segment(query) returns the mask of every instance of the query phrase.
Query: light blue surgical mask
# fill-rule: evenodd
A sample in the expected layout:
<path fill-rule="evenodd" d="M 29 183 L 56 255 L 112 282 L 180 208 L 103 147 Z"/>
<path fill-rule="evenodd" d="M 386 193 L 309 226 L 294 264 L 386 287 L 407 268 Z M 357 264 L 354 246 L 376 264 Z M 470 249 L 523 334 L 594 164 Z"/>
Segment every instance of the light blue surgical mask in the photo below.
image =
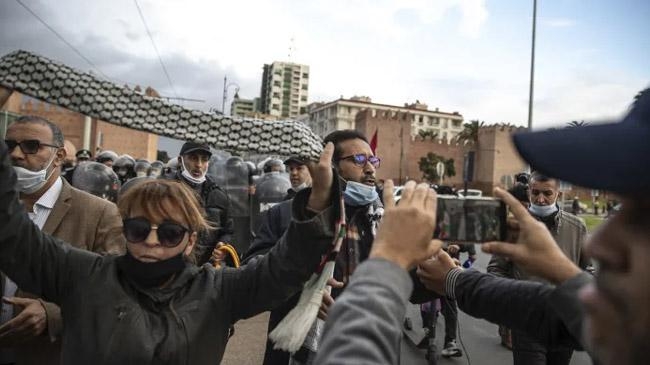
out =
<path fill-rule="evenodd" d="M 352 181 L 348 181 L 344 193 L 344 199 L 345 203 L 354 206 L 362 206 L 370 204 L 378 199 L 378 194 L 374 186 L 372 186 Z"/>
<path fill-rule="evenodd" d="M 17 176 L 16 187 L 18 191 L 24 194 L 32 194 L 41 189 L 46 183 L 54 170 L 52 170 L 48 173 L 47 171 L 51 165 L 56 156 L 54 152 L 47 165 L 42 170 L 34 171 L 18 166 L 12 166 Z"/>
<path fill-rule="evenodd" d="M 529 212 L 533 215 L 541 218 L 549 216 L 558 211 L 558 208 L 556 203 L 549 205 L 543 205 L 531 204 L 529 208 Z"/>

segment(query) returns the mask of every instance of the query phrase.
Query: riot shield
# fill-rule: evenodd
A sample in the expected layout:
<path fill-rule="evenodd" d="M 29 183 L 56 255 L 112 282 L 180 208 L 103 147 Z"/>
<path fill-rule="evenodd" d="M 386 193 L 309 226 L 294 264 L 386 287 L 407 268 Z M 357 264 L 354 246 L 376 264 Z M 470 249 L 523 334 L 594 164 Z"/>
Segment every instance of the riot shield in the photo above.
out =
<path fill-rule="evenodd" d="M 224 181 L 219 185 L 228 193 L 230 200 L 230 206 L 229 215 L 233 219 L 234 231 L 232 244 L 236 248 L 238 252 L 245 252 L 248 248 L 251 239 L 250 222 L 250 200 L 248 178 L 248 166 L 241 157 L 230 157 L 225 162 L 220 172 L 216 171 L 218 177 L 217 182 Z"/>
<path fill-rule="evenodd" d="M 258 230 L 261 215 L 272 206 L 284 200 L 288 190 L 291 186 L 288 174 L 276 172 L 271 172 L 264 174 L 256 180 L 255 191 L 252 206 L 256 208 L 254 212 L 252 212 L 252 228 L 254 233 Z"/>
<path fill-rule="evenodd" d="M 120 188 L 120 182 L 118 177 L 112 169 L 104 164 L 96 162 L 85 162 L 77 165 L 72 180 L 72 185 L 76 188 L 82 190 L 99 197 L 113 202 L 117 201 L 118 192 Z"/>

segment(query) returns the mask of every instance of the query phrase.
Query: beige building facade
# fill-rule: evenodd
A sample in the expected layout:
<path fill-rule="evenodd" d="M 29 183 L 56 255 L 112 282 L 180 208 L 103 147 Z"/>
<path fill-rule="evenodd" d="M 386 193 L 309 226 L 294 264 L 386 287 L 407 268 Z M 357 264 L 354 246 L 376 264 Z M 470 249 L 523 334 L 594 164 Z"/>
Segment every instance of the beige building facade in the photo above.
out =
<path fill-rule="evenodd" d="M 401 114 L 408 114 L 410 126 L 407 131 L 410 136 L 415 137 L 422 131 L 430 131 L 436 134 L 438 138 L 450 142 L 463 130 L 463 116 L 457 112 L 450 113 L 439 111 L 437 107 L 435 110 L 429 110 L 427 105 L 418 101 L 414 103 L 401 106 L 373 103 L 370 97 L 362 96 L 356 96 L 349 99 L 341 98 L 331 102 L 323 103 L 311 103 L 308 111 L 309 115 L 307 123 L 315 134 L 324 136 L 336 130 L 356 128 L 356 117 L 359 112 L 368 110 L 372 118 L 387 113 L 392 115 Z"/>

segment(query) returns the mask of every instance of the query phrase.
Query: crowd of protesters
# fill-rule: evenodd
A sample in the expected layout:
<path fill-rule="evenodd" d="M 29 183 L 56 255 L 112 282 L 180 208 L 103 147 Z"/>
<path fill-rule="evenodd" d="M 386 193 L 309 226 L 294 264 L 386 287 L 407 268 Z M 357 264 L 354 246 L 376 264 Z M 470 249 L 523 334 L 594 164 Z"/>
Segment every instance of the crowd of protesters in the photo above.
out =
<path fill-rule="evenodd" d="M 216 267 L 208 261 L 224 259 L 219 249 L 230 240 L 233 233 L 229 195 L 207 174 L 212 151 L 208 146 L 188 141 L 183 145 L 175 167 L 102 150 L 95 158 L 86 149 L 75 152 L 76 162 L 69 158 L 63 134 L 55 124 L 38 117 L 21 117 L 10 125 L 0 146 L 0 285 L 3 297 L 0 325 L 0 364 L 77 364 L 100 363 L 219 364 L 235 322 L 268 310 L 273 311 L 269 332 L 294 308 L 301 307 L 309 283 L 326 261 L 335 263 L 332 277 L 326 278 L 331 290 L 319 291 L 313 323 L 299 349 L 284 352 L 267 345 L 265 364 L 427 363 L 419 347 L 426 338 L 420 304 L 443 300 L 447 327 L 456 327 L 457 308 L 473 316 L 483 318 L 511 330 L 514 364 L 568 364 L 574 350 L 587 351 L 598 364 L 645 364 L 650 335 L 650 264 L 648 200 L 644 193 L 650 183 L 648 141 L 650 137 L 650 89 L 638 95 L 628 115 L 620 122 L 572 129 L 523 133 L 513 136 L 516 149 L 536 171 L 518 181 L 510 192 L 495 188 L 495 193 L 510 209 L 508 241 L 481 244 L 482 251 L 493 255 L 486 274 L 469 268 L 477 257 L 472 250 L 464 264 L 451 259 L 465 248 L 458 244 L 432 239 L 436 220 L 436 192 L 426 183 L 407 182 L 396 205 L 391 180 L 385 182 L 380 200 L 375 173 L 381 164 L 364 135 L 349 129 L 328 134 L 319 162 L 292 157 L 267 163 L 263 168 L 269 175 L 288 170 L 290 183 L 283 200 L 266 210 L 256 237 L 239 267 Z M 623 204 L 599 230 L 589 238 L 583 221 L 558 206 L 559 179 L 591 188 L 614 192 Z M 115 176 L 112 183 L 123 188 L 119 195 L 87 193 L 70 185 L 83 186 L 84 170 L 94 168 Z M 442 355 L 460 356 L 452 330 L 448 328 Z M 609 164 L 614 171 L 604 176 L 599 170 L 603 162 L 634 161 Z"/>

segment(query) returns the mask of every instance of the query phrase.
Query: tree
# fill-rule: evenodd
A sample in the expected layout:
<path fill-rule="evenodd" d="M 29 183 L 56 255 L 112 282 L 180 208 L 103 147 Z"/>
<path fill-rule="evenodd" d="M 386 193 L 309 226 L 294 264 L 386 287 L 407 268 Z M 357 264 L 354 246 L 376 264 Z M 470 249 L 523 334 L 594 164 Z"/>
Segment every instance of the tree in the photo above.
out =
<path fill-rule="evenodd" d="M 464 129 L 456 136 L 457 141 L 461 143 L 470 142 L 474 144 L 478 143 L 479 130 L 486 125 L 484 121 L 473 120 L 463 125 Z"/>
<path fill-rule="evenodd" d="M 434 140 L 438 135 L 439 134 L 435 132 L 432 130 L 424 130 L 422 129 L 418 131 L 419 138 L 420 137 L 423 141 L 426 140 L 428 137 L 430 140 Z"/>
<path fill-rule="evenodd" d="M 455 167 L 453 159 L 446 159 L 442 156 L 436 154 L 430 151 L 426 156 L 420 158 L 418 163 L 420 171 L 423 173 L 423 179 L 426 179 L 427 181 L 434 182 L 440 179 L 437 173 L 436 167 L 438 162 L 442 162 L 445 166 L 445 177 L 452 177 L 456 175 Z"/>
<path fill-rule="evenodd" d="M 583 127 L 589 125 L 589 123 L 584 121 L 585 120 L 579 121 L 574 121 L 576 120 L 567 123 L 567 124 L 569 128 Z"/>

